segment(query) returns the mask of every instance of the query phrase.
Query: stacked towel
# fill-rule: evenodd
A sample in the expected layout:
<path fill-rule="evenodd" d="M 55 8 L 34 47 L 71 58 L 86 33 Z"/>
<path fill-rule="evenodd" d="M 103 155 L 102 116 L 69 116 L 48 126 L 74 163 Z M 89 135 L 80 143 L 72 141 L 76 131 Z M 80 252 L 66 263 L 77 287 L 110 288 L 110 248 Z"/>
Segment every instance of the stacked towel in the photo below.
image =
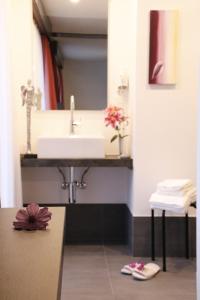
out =
<path fill-rule="evenodd" d="M 194 186 L 191 181 L 192 180 L 186 179 L 172 179 L 168 180 L 165 180 L 159 183 L 158 183 L 156 192 L 152 194 L 149 201 L 150 203 L 151 208 L 157 208 L 159 209 L 173 211 L 179 213 L 186 213 L 188 210 L 190 205 L 196 201 L 196 190 Z"/>

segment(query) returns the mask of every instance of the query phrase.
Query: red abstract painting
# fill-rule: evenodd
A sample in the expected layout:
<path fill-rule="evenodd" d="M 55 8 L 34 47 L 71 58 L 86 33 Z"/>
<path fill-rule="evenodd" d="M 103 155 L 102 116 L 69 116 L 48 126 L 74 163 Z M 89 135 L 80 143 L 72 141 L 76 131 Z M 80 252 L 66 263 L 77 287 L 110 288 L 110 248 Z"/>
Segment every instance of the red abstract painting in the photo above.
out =
<path fill-rule="evenodd" d="M 178 33 L 177 34 L 178 22 L 178 11 L 154 10 L 150 12 L 150 41 L 149 64 L 149 84 L 176 84 L 176 56 Z"/>

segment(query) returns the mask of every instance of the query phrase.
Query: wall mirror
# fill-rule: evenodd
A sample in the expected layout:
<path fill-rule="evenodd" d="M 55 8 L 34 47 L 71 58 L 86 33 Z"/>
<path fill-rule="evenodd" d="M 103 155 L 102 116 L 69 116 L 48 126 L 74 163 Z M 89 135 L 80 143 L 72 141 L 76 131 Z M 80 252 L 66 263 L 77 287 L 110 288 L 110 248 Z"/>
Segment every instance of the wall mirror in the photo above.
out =
<path fill-rule="evenodd" d="M 99 110 L 104 109 L 107 105 L 107 36 L 108 0 L 58 0 L 54 1 L 50 0 L 33 0 L 33 5 L 39 7 L 40 13 L 39 19 L 43 18 L 46 23 L 49 27 L 48 34 L 48 38 L 51 42 L 51 49 L 53 52 L 60 69 L 60 76 L 62 76 L 62 99 L 57 99 L 58 105 L 53 108 L 46 106 L 46 109 L 70 109 L 70 96 L 74 94 L 75 100 L 75 108 L 78 110 Z"/>

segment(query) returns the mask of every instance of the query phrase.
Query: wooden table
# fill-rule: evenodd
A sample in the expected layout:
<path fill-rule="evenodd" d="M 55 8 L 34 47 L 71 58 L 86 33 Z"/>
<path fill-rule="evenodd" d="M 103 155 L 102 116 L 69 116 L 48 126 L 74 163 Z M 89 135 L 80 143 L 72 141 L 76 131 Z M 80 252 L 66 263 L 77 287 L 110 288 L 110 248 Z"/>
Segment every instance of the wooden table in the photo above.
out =
<path fill-rule="evenodd" d="M 63 243 L 65 216 L 65 208 L 61 207 L 52 207 L 48 209 L 52 212 L 52 218 L 46 231 L 17 231 L 13 229 L 12 223 L 15 219 L 17 209 L 7 208 L 1 208 L 0 211 L 0 300 L 56 300 L 60 298 L 62 271 L 62 263 Z"/>

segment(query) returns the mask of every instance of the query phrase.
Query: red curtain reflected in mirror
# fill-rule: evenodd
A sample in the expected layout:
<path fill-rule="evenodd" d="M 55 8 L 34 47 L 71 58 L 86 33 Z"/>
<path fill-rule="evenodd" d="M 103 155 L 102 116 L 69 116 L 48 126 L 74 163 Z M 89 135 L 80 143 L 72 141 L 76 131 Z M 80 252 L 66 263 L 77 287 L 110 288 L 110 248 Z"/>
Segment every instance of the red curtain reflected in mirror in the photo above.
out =
<path fill-rule="evenodd" d="M 55 70 L 53 58 L 48 38 L 46 36 L 42 35 L 42 43 L 43 53 L 44 73 L 44 77 L 45 103 L 45 109 L 57 109 L 57 98 L 55 77 Z"/>

